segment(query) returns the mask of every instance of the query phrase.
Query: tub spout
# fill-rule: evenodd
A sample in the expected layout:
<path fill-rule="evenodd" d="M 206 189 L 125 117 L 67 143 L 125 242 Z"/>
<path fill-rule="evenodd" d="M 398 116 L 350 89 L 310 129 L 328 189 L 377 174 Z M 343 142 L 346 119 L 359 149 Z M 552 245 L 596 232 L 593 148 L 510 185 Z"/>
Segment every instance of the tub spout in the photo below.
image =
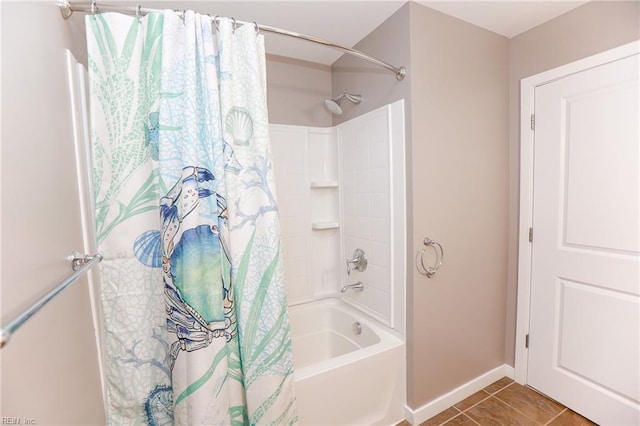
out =
<path fill-rule="evenodd" d="M 343 293 L 350 289 L 361 292 L 364 290 L 364 286 L 362 282 L 357 282 L 357 283 L 346 285 L 342 287 L 341 292 Z"/>

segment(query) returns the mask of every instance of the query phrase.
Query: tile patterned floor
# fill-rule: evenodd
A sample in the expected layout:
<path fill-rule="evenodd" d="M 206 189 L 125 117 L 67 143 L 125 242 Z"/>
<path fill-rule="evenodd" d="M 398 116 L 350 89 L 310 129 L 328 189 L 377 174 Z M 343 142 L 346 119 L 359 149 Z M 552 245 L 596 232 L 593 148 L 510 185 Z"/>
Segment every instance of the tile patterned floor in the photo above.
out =
<path fill-rule="evenodd" d="M 595 424 L 558 403 L 542 395 L 530 388 L 516 383 L 505 377 L 440 413 L 418 426 L 512 426 L 594 426 Z M 405 421 L 397 426 L 406 426 L 410 424 Z"/>

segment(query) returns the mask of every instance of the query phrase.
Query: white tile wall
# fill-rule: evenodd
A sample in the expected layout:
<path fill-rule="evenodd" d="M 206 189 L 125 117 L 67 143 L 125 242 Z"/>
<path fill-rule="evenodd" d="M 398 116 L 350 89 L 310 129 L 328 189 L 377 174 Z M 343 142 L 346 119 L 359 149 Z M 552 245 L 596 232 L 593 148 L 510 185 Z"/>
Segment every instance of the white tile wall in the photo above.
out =
<path fill-rule="evenodd" d="M 340 262 L 340 228 L 332 229 L 311 231 L 310 236 L 311 241 L 310 276 L 314 298 L 335 294 L 337 288 L 340 284 L 339 266 Z M 308 154 L 306 161 L 309 172 L 310 182 L 334 182 L 339 181 L 338 148 L 336 132 L 334 128 L 323 129 L 315 128 L 309 128 L 308 137 Z M 310 206 L 311 210 L 310 214 L 312 223 L 321 222 L 340 222 L 339 187 L 310 189 L 311 202 Z"/>
<path fill-rule="evenodd" d="M 334 129 L 328 129 L 281 125 L 271 125 L 270 129 L 280 222 L 282 230 L 285 276 L 289 304 L 293 304 L 330 294 L 334 294 L 340 284 L 340 228 L 321 230 L 313 230 L 311 225 L 340 221 L 339 187 L 319 188 L 312 188 L 312 184 L 319 184 L 338 181 L 338 161 L 336 133 Z"/>
<path fill-rule="evenodd" d="M 403 105 L 400 101 L 329 129 L 282 125 L 271 125 L 271 140 L 284 249 L 285 277 L 290 305 L 329 295 L 336 295 L 343 285 L 362 281 L 366 287 L 363 292 L 348 292 L 341 295 L 353 304 L 374 315 L 400 332 L 404 332 L 405 252 L 404 120 Z M 363 272 L 355 271 L 347 277 L 345 258 L 350 257 L 356 248 L 362 248 L 368 256 L 368 269 Z M 339 222 L 339 229 L 312 230 L 312 224 L 319 222 Z M 338 188 L 311 188 L 312 184 L 338 182 Z"/>
<path fill-rule="evenodd" d="M 391 316 L 392 297 L 391 299 L 390 208 L 391 203 L 389 186 L 390 170 L 389 159 L 390 147 L 387 109 L 381 109 L 352 120 L 338 127 L 338 136 L 341 153 L 343 184 L 342 188 L 344 252 L 348 258 L 357 247 L 363 249 L 368 257 L 368 269 L 362 272 L 354 271 L 348 277 L 345 272 L 343 276 L 346 283 L 362 281 L 366 287 L 362 293 L 348 291 L 345 296 L 354 303 L 361 305 L 389 323 Z"/>
<path fill-rule="evenodd" d="M 304 207 L 309 204 L 309 195 L 307 189 L 308 178 L 304 160 L 307 156 L 307 129 L 298 127 L 271 125 L 271 140 L 276 187 L 280 221 L 282 230 L 285 277 L 289 302 L 308 298 L 312 292 L 309 276 L 308 260 L 309 256 L 308 241 L 309 227 L 308 214 Z"/>

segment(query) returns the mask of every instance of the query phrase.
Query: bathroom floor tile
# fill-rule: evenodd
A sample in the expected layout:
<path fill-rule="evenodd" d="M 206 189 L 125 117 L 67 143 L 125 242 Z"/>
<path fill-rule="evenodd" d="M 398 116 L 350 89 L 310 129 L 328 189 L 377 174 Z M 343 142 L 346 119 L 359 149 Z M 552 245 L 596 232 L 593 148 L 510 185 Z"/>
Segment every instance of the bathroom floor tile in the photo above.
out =
<path fill-rule="evenodd" d="M 453 407 L 449 407 L 449 408 L 436 415 L 425 422 L 422 423 L 418 426 L 438 426 L 442 424 L 456 416 L 460 414 L 460 411 Z"/>
<path fill-rule="evenodd" d="M 471 419 L 465 415 L 464 414 L 460 414 L 444 424 L 444 426 L 477 426 L 477 423 L 476 423 Z"/>
<path fill-rule="evenodd" d="M 531 419 L 539 423 L 545 424 L 563 411 L 565 407 L 535 391 L 529 387 L 523 386 L 517 383 L 514 383 L 495 394 L 494 397 L 514 408 Z"/>
<path fill-rule="evenodd" d="M 530 388 L 516 383 L 511 379 L 504 377 L 424 422 L 418 426 L 584 426 L 597 426 L 596 424 Z M 409 422 L 405 421 L 395 426 L 411 426 Z"/>
<path fill-rule="evenodd" d="M 513 380 L 506 377 L 503 377 L 503 378 L 484 388 L 484 389 L 487 393 L 492 394 L 504 388 L 514 382 L 513 381 Z"/>
<path fill-rule="evenodd" d="M 597 426 L 596 424 L 569 409 L 567 409 L 563 412 L 549 423 L 548 422 L 548 426 Z"/>
<path fill-rule="evenodd" d="M 489 394 L 483 390 L 475 393 L 457 404 L 454 405 L 454 407 L 461 411 L 463 411 L 471 407 L 481 401 L 489 397 Z"/>
<path fill-rule="evenodd" d="M 515 426 L 533 426 L 538 424 L 501 401 L 491 396 L 463 413 L 482 426 L 510 425 Z"/>

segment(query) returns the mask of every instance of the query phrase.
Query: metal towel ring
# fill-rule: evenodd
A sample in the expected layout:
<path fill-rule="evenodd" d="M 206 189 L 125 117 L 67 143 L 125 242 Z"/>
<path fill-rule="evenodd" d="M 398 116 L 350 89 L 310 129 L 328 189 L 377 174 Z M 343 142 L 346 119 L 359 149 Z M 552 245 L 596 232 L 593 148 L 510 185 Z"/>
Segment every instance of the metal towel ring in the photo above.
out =
<path fill-rule="evenodd" d="M 417 252 L 415 260 L 416 268 L 420 274 L 424 275 L 429 278 L 433 277 L 436 273 L 441 267 L 443 263 L 444 254 L 442 245 L 436 241 L 429 239 L 431 238 L 426 237 L 423 242 L 424 246 Z M 432 266 L 426 267 L 424 263 L 424 255 L 426 251 L 426 247 L 433 247 L 436 254 L 436 263 Z"/>

